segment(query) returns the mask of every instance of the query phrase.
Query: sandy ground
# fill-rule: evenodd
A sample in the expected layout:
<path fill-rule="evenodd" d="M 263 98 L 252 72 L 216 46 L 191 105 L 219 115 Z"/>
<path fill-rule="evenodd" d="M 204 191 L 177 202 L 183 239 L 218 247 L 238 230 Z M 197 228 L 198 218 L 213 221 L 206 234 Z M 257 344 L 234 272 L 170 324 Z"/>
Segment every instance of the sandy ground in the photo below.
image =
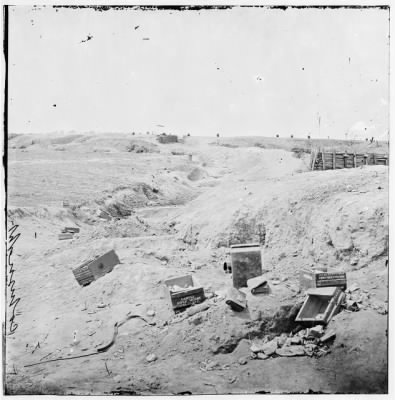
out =
<path fill-rule="evenodd" d="M 19 238 L 12 248 L 16 294 L 20 299 L 16 317 L 18 327 L 13 335 L 7 336 L 6 355 L 7 392 L 21 394 L 159 394 L 291 393 L 387 393 L 387 326 L 388 274 L 388 168 L 383 166 L 331 171 L 308 171 L 308 157 L 300 158 L 285 150 L 250 147 L 236 148 L 216 145 L 215 140 L 188 138 L 183 144 L 159 145 L 151 138 L 78 136 L 55 140 L 17 137 L 10 141 L 8 172 L 8 221 L 18 225 Z M 357 284 L 364 299 L 360 312 L 342 311 L 328 324 L 337 334 L 330 353 L 323 357 L 277 357 L 264 360 L 251 359 L 250 347 L 254 340 L 269 334 L 278 335 L 288 328 L 286 311 L 303 301 L 305 295 L 298 290 L 298 273 L 301 268 L 312 266 L 336 267 L 346 271 L 349 284 Z M 279 280 L 281 284 L 273 285 L 271 296 L 248 296 L 248 311 L 236 314 L 225 303 L 224 294 L 231 285 L 230 275 L 224 273 L 222 265 L 229 258 L 228 243 L 257 241 L 264 226 L 266 234 L 264 250 L 264 271 L 269 282 Z M 174 316 L 164 284 L 164 279 L 190 273 L 205 287 L 209 308 L 194 316 L 184 319 Z M 88 259 L 114 248 L 121 261 L 112 272 L 83 288 L 75 280 L 72 269 Z M 121 326 L 115 344 L 106 352 L 85 357 L 27 366 L 42 361 L 91 353 L 112 338 L 114 323 L 123 319 L 130 312 L 148 320 L 132 319 Z M 73 240 L 59 241 L 57 237 L 63 227 L 72 225 L 82 228 Z M 130 142 L 136 142 L 145 152 L 130 151 Z M 71 208 L 62 208 L 62 200 L 70 200 Z M 146 359 L 149 354 L 155 354 L 157 360 L 150 362 Z M 210 363 L 213 367 L 206 371 L 203 367 Z"/>

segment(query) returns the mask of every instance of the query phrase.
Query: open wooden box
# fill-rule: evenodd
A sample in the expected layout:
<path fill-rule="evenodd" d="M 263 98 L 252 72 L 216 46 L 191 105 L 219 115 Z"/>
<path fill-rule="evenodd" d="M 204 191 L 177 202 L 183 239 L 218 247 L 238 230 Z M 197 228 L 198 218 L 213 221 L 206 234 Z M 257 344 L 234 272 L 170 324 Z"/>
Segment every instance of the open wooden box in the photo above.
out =
<path fill-rule="evenodd" d="M 176 312 L 181 311 L 188 307 L 202 302 L 205 300 L 205 296 L 203 287 L 199 286 L 190 274 L 184 276 L 178 277 L 166 280 L 165 284 L 169 293 L 170 298 L 171 302 L 173 308 Z"/>
<path fill-rule="evenodd" d="M 309 289 L 307 292 L 307 296 L 295 320 L 298 322 L 311 322 L 327 324 L 333 316 L 338 310 L 344 299 L 345 295 L 343 291 L 338 287 L 325 287 L 323 288 L 319 288 Z"/>

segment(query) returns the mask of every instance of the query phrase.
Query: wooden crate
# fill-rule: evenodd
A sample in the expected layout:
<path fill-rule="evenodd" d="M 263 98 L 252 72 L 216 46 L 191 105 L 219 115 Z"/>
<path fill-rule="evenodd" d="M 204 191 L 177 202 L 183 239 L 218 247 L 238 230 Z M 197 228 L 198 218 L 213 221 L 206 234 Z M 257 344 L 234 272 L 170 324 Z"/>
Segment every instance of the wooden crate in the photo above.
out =
<path fill-rule="evenodd" d="M 80 232 L 80 228 L 76 227 L 67 227 L 63 228 L 62 232 L 67 233 L 78 233 Z"/>
<path fill-rule="evenodd" d="M 329 287 L 341 287 L 344 291 L 347 287 L 347 280 L 346 273 L 341 271 L 329 270 L 325 268 L 325 271 L 303 269 L 300 271 L 299 278 L 300 288 L 301 290 L 310 288 Z"/>
<path fill-rule="evenodd" d="M 204 289 L 196 283 L 191 275 L 184 275 L 186 276 L 177 277 L 170 279 L 166 280 L 165 283 L 173 309 L 177 312 L 181 311 L 190 306 L 203 302 L 205 299 Z M 177 286 L 179 290 L 173 288 Z"/>
<path fill-rule="evenodd" d="M 338 287 L 326 287 L 322 288 L 309 289 L 307 292 L 307 296 L 298 314 L 295 319 L 296 322 L 320 323 L 327 324 L 333 316 L 336 314 L 344 300 L 345 296 L 344 292 Z"/>
<path fill-rule="evenodd" d="M 232 273 L 233 285 L 235 288 L 246 287 L 248 286 L 247 281 L 252 278 L 262 275 L 262 257 L 260 244 L 253 243 L 251 244 L 246 244 L 232 245 L 230 251 L 231 255 Z"/>
<path fill-rule="evenodd" d="M 121 262 L 113 249 L 103 255 L 87 261 L 82 264 L 73 270 L 74 275 L 77 280 L 81 286 L 85 286 L 95 280 L 99 278 L 112 271 L 115 265 L 119 264 Z"/>
<path fill-rule="evenodd" d="M 88 285 L 95 280 L 95 278 L 88 265 L 91 261 L 87 261 L 78 267 L 73 270 L 73 273 L 76 279 L 81 286 L 86 286 Z"/>
<path fill-rule="evenodd" d="M 71 233 L 62 233 L 58 235 L 58 240 L 66 240 L 73 239 L 73 234 Z"/>

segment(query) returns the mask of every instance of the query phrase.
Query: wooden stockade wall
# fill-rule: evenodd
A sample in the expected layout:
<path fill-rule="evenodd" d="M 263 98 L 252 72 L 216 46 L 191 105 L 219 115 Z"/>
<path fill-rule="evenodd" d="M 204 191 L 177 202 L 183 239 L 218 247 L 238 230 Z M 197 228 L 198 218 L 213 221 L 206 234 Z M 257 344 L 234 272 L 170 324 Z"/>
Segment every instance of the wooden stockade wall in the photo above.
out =
<path fill-rule="evenodd" d="M 361 154 L 342 152 L 326 152 L 315 150 L 311 154 L 310 166 L 312 170 L 342 169 L 345 168 L 354 168 L 366 165 L 388 165 L 388 154 L 378 154 L 374 153 L 366 154 Z"/>

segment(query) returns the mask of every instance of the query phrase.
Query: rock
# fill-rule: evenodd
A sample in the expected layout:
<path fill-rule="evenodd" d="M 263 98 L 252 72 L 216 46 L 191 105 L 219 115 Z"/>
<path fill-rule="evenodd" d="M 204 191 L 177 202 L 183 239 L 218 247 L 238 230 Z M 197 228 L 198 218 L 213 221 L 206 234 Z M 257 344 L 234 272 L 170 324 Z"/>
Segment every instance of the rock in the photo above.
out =
<path fill-rule="evenodd" d="M 359 311 L 358 303 L 352 300 L 346 300 L 346 310 L 354 312 Z"/>
<path fill-rule="evenodd" d="M 278 340 L 274 339 L 273 340 L 266 343 L 264 345 L 262 348 L 262 352 L 267 355 L 269 356 L 275 353 L 278 346 L 277 341 Z"/>
<path fill-rule="evenodd" d="M 102 303 L 101 303 L 97 305 L 97 308 L 105 308 L 106 306 L 106 304 Z"/>
<path fill-rule="evenodd" d="M 314 336 L 312 337 L 318 338 L 322 336 L 324 332 L 323 326 L 321 325 L 317 325 L 309 330 L 309 336 Z"/>
<path fill-rule="evenodd" d="M 241 357 L 245 357 L 250 354 L 250 343 L 247 339 L 244 339 L 240 340 L 236 348 L 233 350 L 232 355 L 234 359 L 237 359 Z"/>
<path fill-rule="evenodd" d="M 270 282 L 274 285 L 276 285 L 280 284 L 280 281 L 279 280 L 273 280 Z"/>
<path fill-rule="evenodd" d="M 202 317 L 200 316 L 198 316 L 196 317 L 192 319 L 191 319 L 190 323 L 196 326 L 202 323 L 203 321 Z"/>
<path fill-rule="evenodd" d="M 153 361 L 157 360 L 157 356 L 154 354 L 153 353 L 149 354 L 146 358 L 146 361 L 149 362 L 155 362 Z"/>
<path fill-rule="evenodd" d="M 240 365 L 244 365 L 247 364 L 248 360 L 247 361 L 247 357 L 240 357 L 238 361 Z"/>
<path fill-rule="evenodd" d="M 358 264 L 359 260 L 359 259 L 355 257 L 350 260 L 350 264 L 353 265 L 353 266 Z"/>
<path fill-rule="evenodd" d="M 254 343 L 253 343 L 250 348 L 250 350 L 254 353 L 260 353 L 258 352 L 262 351 L 262 345 L 261 345 Z"/>
<path fill-rule="evenodd" d="M 209 293 L 211 292 L 207 293 L 206 294 L 206 298 L 209 299 L 213 298 L 214 297 L 214 293 Z"/>
<path fill-rule="evenodd" d="M 219 366 L 219 363 L 216 361 L 212 361 L 208 363 L 205 368 L 207 370 L 212 370 Z"/>
<path fill-rule="evenodd" d="M 317 347 L 317 345 L 313 344 L 306 344 L 304 347 L 305 354 L 311 357 L 312 355 L 313 357 L 314 352 Z"/>
<path fill-rule="evenodd" d="M 354 283 L 349 287 L 347 288 L 346 292 L 351 293 L 359 289 L 360 289 L 358 285 L 355 283 Z"/>
<path fill-rule="evenodd" d="M 284 346 L 289 346 L 293 343 L 291 343 L 291 338 L 288 337 L 283 345 Z"/>
<path fill-rule="evenodd" d="M 151 309 L 147 311 L 147 316 L 153 317 L 154 315 L 155 317 L 155 311 Z"/>
<path fill-rule="evenodd" d="M 277 338 L 277 343 L 279 347 L 280 347 L 284 346 L 288 338 L 288 336 L 284 333 L 283 333 L 278 337 Z"/>
<path fill-rule="evenodd" d="M 307 330 L 304 329 L 300 330 L 297 334 L 300 338 L 302 338 L 306 336 L 306 331 Z"/>
<path fill-rule="evenodd" d="M 305 355 L 305 353 L 304 346 L 298 345 L 294 345 L 296 346 L 283 347 L 276 350 L 276 354 L 280 355 L 278 356 L 286 357 L 301 356 Z"/>
<path fill-rule="evenodd" d="M 258 359 L 260 359 L 264 360 L 268 358 L 269 358 L 269 356 L 263 353 L 258 353 L 257 356 Z"/>

